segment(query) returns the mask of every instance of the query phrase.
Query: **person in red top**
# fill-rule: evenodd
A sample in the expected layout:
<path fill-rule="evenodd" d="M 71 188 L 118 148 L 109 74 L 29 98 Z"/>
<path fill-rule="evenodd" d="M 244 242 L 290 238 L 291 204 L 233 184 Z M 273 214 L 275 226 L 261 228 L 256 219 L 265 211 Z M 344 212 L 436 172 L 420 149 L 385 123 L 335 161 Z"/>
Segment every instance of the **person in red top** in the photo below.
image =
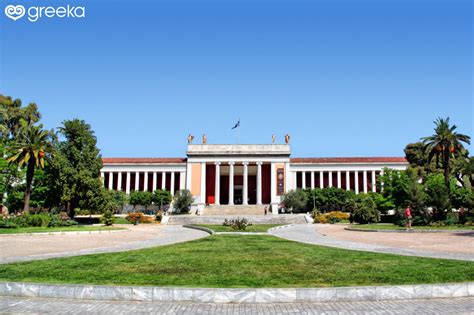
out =
<path fill-rule="evenodd" d="M 410 206 L 407 206 L 406 210 L 405 208 L 405 217 L 406 221 L 405 224 L 406 230 L 412 230 L 411 223 L 412 225 L 412 219 L 411 210 Z"/>

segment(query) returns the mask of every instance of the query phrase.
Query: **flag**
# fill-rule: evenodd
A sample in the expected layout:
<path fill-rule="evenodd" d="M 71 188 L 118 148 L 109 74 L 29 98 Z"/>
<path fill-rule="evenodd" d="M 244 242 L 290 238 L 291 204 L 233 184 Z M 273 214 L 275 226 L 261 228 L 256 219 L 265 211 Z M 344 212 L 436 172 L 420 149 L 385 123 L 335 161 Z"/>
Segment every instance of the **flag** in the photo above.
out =
<path fill-rule="evenodd" d="M 238 121 L 238 122 L 234 125 L 235 126 L 230 129 L 235 129 L 240 126 L 240 117 Z"/>

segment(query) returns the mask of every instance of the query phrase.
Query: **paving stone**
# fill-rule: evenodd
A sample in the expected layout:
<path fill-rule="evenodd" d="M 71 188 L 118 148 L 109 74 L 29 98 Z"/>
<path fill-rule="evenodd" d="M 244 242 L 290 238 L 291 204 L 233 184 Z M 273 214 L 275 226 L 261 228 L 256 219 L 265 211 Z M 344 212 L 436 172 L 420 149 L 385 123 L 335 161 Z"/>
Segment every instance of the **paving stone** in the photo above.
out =
<path fill-rule="evenodd" d="M 347 302 L 313 303 L 284 303 L 276 304 L 272 303 L 256 304 L 217 304 L 213 303 L 165 302 L 141 302 L 72 300 L 62 299 L 28 298 L 14 297 L 0 297 L 0 313 L 37 313 L 48 314 L 71 313 L 81 314 L 85 313 L 100 314 L 134 314 L 138 313 L 173 314 L 282 314 L 417 314 L 473 314 L 474 297 L 443 299 L 417 300 L 370 301 L 364 302 L 353 301 Z"/>
<path fill-rule="evenodd" d="M 411 248 L 404 248 L 385 246 L 374 244 L 362 243 L 354 241 L 348 241 L 334 238 L 318 233 L 318 226 L 314 224 L 293 224 L 293 225 L 278 229 L 272 229 L 268 231 L 269 234 L 286 239 L 303 243 L 319 245 L 345 249 L 365 251 L 385 253 L 400 255 L 426 257 L 474 261 L 474 253 L 459 253 L 439 251 L 435 251 L 419 250 Z"/>

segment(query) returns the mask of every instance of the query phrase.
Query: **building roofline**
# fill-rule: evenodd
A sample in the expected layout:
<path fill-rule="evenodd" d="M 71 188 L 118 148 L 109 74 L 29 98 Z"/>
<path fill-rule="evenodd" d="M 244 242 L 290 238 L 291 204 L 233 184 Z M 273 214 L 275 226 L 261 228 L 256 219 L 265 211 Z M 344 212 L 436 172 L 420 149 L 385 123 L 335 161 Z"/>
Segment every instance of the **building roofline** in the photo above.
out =
<path fill-rule="evenodd" d="M 344 163 L 393 163 L 408 164 L 407 160 L 403 157 L 307 157 L 303 158 L 290 158 L 290 163 L 299 164 L 312 164 L 310 163 L 319 164 Z"/>
<path fill-rule="evenodd" d="M 323 164 L 346 163 L 391 163 L 408 164 L 407 160 L 403 157 L 301 157 L 296 157 L 294 158 L 290 158 L 290 163 L 297 164 Z M 102 158 L 103 164 L 181 164 L 187 162 L 187 158 Z"/>
<path fill-rule="evenodd" d="M 173 164 L 186 163 L 186 158 L 102 158 L 103 163 L 106 164 Z"/>

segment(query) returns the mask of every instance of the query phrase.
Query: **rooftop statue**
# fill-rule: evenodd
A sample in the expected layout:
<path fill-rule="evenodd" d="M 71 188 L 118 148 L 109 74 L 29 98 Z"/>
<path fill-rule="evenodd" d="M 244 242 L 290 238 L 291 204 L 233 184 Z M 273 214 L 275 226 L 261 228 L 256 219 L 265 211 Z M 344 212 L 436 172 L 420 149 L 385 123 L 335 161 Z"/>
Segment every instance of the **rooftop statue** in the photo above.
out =
<path fill-rule="evenodd" d="M 189 133 L 187 140 L 188 140 L 188 144 L 192 144 L 192 142 L 194 138 L 194 136 L 190 134 Z"/>
<path fill-rule="evenodd" d="M 275 134 L 272 134 L 272 144 L 275 144 Z"/>
<path fill-rule="evenodd" d="M 286 134 L 285 137 L 285 143 L 288 144 L 289 144 L 290 139 L 290 135 L 288 134 Z"/>
<path fill-rule="evenodd" d="M 205 134 L 203 134 L 202 137 L 202 144 L 206 144 L 207 142 L 207 138 Z"/>

